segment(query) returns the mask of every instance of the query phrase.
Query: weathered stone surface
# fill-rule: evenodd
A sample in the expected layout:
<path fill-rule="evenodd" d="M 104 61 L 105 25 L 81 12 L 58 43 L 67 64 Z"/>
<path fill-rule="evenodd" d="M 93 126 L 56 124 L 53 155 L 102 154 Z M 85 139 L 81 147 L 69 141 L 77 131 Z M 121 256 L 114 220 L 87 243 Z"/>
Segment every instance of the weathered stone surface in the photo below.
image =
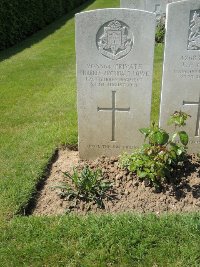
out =
<path fill-rule="evenodd" d="M 184 1 L 175 3 L 168 5 L 168 9 L 166 40 L 164 56 L 163 78 L 162 85 L 160 121 L 160 126 L 169 130 L 172 131 L 172 127 L 167 126 L 167 120 L 170 114 L 177 110 L 181 110 L 191 115 L 193 117 L 188 121 L 188 125 L 185 129 L 190 135 L 189 152 L 199 152 L 200 150 L 199 128 L 200 112 L 200 1 L 194 0 L 189 1 Z"/>
<path fill-rule="evenodd" d="M 153 64 L 155 24 L 155 14 L 143 11 L 126 9 L 105 9 L 80 13 L 76 15 L 76 44 L 77 66 L 78 112 L 79 148 L 80 157 L 88 159 L 95 158 L 101 155 L 111 156 L 118 155 L 124 151 L 130 152 L 143 141 L 143 136 L 139 133 L 138 128 L 149 126 L 150 120 Z"/>

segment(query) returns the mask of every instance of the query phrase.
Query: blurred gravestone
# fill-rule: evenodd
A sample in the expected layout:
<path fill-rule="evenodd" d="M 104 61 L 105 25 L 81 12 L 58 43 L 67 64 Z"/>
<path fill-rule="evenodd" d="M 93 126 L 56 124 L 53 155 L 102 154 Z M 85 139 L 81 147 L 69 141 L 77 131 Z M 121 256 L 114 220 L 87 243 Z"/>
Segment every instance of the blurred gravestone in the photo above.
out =
<path fill-rule="evenodd" d="M 123 8 L 129 8 L 133 9 L 146 10 L 146 0 L 121 0 L 120 3 L 120 7 Z"/>
<path fill-rule="evenodd" d="M 144 10 L 151 12 L 153 12 L 156 14 L 157 20 L 159 20 L 166 15 L 166 8 L 167 4 L 178 1 L 180 0 L 121 0 L 120 3 L 121 8 L 130 8 Z"/>

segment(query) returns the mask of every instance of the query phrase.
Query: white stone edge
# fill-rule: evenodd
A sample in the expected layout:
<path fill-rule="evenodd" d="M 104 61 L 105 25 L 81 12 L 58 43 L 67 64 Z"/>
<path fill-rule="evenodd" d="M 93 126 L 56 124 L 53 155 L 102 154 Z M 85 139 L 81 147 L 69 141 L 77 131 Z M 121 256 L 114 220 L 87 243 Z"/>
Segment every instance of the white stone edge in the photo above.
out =
<path fill-rule="evenodd" d="M 152 15 L 152 17 L 155 17 L 156 19 L 156 14 L 153 12 L 148 11 L 144 10 L 135 9 L 127 8 L 106 8 L 104 9 L 98 9 L 86 11 L 80 12 L 75 14 L 75 17 L 83 14 L 97 12 L 102 12 L 106 10 L 122 10 L 133 11 L 133 10 L 137 12 L 141 13 L 145 14 L 144 13 Z"/>

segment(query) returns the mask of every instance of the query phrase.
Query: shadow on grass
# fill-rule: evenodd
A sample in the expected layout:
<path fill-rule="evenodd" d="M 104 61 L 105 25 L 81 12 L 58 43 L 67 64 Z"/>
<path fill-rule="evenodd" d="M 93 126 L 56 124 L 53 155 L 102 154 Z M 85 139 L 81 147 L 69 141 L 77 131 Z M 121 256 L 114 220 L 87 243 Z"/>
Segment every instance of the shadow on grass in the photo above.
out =
<path fill-rule="evenodd" d="M 96 0 L 90 0 L 85 3 L 79 7 L 73 10 L 66 15 L 63 16 L 37 32 L 23 40 L 19 43 L 11 47 L 6 49 L 7 50 L 0 51 L 0 62 L 7 59 L 20 52 L 27 48 L 29 48 L 33 45 L 39 42 L 43 39 L 47 37 L 49 35 L 53 33 L 60 28 L 69 20 L 74 17 L 75 14 L 82 11 L 83 10 L 93 3 Z"/>
<path fill-rule="evenodd" d="M 58 154 L 59 150 L 57 149 L 56 149 L 53 154 L 51 158 L 49 160 L 46 167 L 44 169 L 42 175 L 41 175 L 39 180 L 36 185 L 35 190 L 33 191 L 31 196 L 25 206 L 21 207 L 20 208 L 17 212 L 16 214 L 24 216 L 28 216 L 31 215 L 35 208 L 39 197 L 41 192 L 44 187 L 46 180 L 49 176 L 52 168 L 53 163 L 55 163 L 56 162 L 58 158 Z"/>
<path fill-rule="evenodd" d="M 16 214 L 23 216 L 28 216 L 32 215 L 33 212 L 36 207 L 38 200 L 47 180 L 51 173 L 53 164 L 58 160 L 59 154 L 59 149 L 57 148 L 52 155 L 42 173 L 39 178 L 38 182 L 36 184 L 35 190 L 33 191 L 31 196 L 25 206 L 21 207 L 17 212 Z M 61 146 L 62 149 L 66 149 L 66 148 L 73 151 L 78 151 L 78 145 L 76 144 L 73 145 L 69 144 L 71 145 Z"/>

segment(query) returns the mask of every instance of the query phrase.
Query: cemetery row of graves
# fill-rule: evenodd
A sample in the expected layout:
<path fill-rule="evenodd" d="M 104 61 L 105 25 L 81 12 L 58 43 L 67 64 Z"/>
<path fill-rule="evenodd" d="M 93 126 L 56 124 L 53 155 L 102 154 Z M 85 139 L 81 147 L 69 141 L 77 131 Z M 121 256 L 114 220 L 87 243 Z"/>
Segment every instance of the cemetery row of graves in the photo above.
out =
<path fill-rule="evenodd" d="M 0 120 L 4 128 L 1 157 L 3 178 L 0 182 L 1 225 L 0 232 L 0 261 L 3 266 L 138 266 L 199 266 L 199 213 L 161 215 L 181 203 L 180 211 L 199 211 L 199 160 L 194 154 L 181 171 L 177 169 L 174 178 L 180 173 L 177 195 L 167 195 L 155 190 L 136 176 L 121 170 L 116 165 L 116 156 L 125 151 L 131 152 L 142 144 L 150 124 L 150 114 L 153 109 L 159 110 L 158 104 L 152 97 L 152 77 L 154 72 L 154 95 L 158 96 L 162 65 L 162 44 L 154 48 L 156 15 L 142 10 L 120 9 L 98 9 L 119 7 L 117 1 L 98 0 L 91 3 L 85 12 L 76 15 L 76 37 L 74 18 L 65 17 L 20 45 L 1 54 L 4 59 L 0 66 L 2 73 L 2 116 Z M 160 125 L 170 133 L 172 128 L 165 124 L 168 116 L 176 111 L 182 123 L 188 122 L 178 135 L 180 143 L 176 142 L 177 146 L 189 147 L 189 152 L 198 152 L 199 128 L 198 61 L 198 31 L 195 23 L 199 21 L 200 1 L 188 1 L 176 6 L 170 5 L 168 15 L 174 18 L 167 21 L 167 25 L 161 106 Z M 96 215 L 87 215 L 91 207 L 80 203 L 69 203 L 57 194 L 59 189 L 54 187 L 63 181 L 63 171 L 69 177 L 67 166 L 71 168 L 77 164 L 78 175 L 84 171 L 98 178 L 97 168 L 108 168 L 106 173 L 112 175 L 114 186 L 110 192 L 114 195 L 123 188 L 122 205 L 126 199 L 130 206 L 119 206 L 119 201 L 114 201 L 112 205 L 105 203 L 112 214 Z M 42 185 L 47 198 L 43 203 L 49 210 L 46 214 L 61 214 L 65 216 L 25 216 L 30 210 L 31 199 L 36 199 L 36 192 Z M 55 148 L 67 143 L 72 148 L 77 142 L 79 134 L 79 154 L 84 160 L 79 160 L 78 152 L 63 148 L 54 154 Z M 165 131 L 161 131 L 161 138 L 157 142 L 158 147 L 164 146 L 166 139 Z M 134 211 L 134 202 L 139 203 L 140 209 L 135 209 L 136 213 L 125 214 L 120 212 Z M 77 76 L 75 72 L 75 55 L 74 42 L 76 38 Z M 145 207 L 156 214 L 141 215 Z M 53 174 L 51 184 L 45 181 L 49 173 Z M 100 179 L 101 194 L 108 184 L 102 184 Z M 79 216 L 70 215 L 72 209 L 76 212 L 76 205 Z M 76 100 L 78 109 L 78 129 L 77 131 Z M 184 11 L 177 18 L 177 9 Z M 78 102 L 76 98 L 76 80 L 77 78 Z M 100 208 L 94 205 L 94 214 Z M 184 210 L 185 202 L 191 206 Z M 180 18 L 181 28 L 177 29 Z M 107 156 L 93 160 L 104 154 Z M 161 205 L 160 213 L 156 208 Z M 116 168 L 119 175 L 116 180 Z M 176 39 L 179 45 L 173 44 Z M 158 204 L 152 206 L 153 201 Z M 190 114 L 186 119 L 185 114 Z M 43 215 L 41 211 L 37 215 Z M 86 164 L 90 169 L 85 168 Z"/>
<path fill-rule="evenodd" d="M 79 141 L 78 152 L 81 159 L 90 160 L 81 162 L 73 159 L 78 153 L 62 154 L 61 163 L 55 162 L 59 167 L 52 176 L 44 189 L 37 206 L 35 214 L 44 214 L 76 211 L 77 212 L 98 211 L 99 208 L 109 212 L 136 211 L 144 212 L 183 211 L 198 211 L 200 206 L 199 199 L 200 190 L 198 177 L 199 165 L 199 157 L 187 156 L 187 152 L 192 153 L 199 153 L 199 121 L 200 117 L 199 86 L 199 63 L 200 57 L 198 40 L 200 36 L 199 24 L 200 20 L 200 2 L 196 1 L 182 1 L 167 5 L 166 30 L 161 97 L 159 127 L 154 121 L 150 127 L 150 118 L 152 98 L 152 85 L 156 22 L 158 18 L 156 13 L 135 9 L 126 8 L 122 9 L 104 9 L 76 14 L 76 43 L 78 107 L 78 131 Z M 48 188 L 61 180 L 56 174 L 64 161 L 63 172 L 68 179 L 68 185 L 65 181 L 59 186 L 61 198 L 60 202 L 57 190 L 52 194 Z M 77 169 L 70 170 L 70 160 L 78 165 Z M 163 192 L 159 195 L 152 194 L 151 185 L 157 189 L 153 193 Z M 142 146 L 144 138 L 147 142 Z M 143 185 L 150 188 L 144 190 Z M 182 28 L 178 29 L 181 22 Z"/>
<path fill-rule="evenodd" d="M 81 13 L 76 16 L 76 46 L 77 68 L 78 109 L 79 127 L 79 150 L 81 158 L 91 159 L 101 155 L 111 156 L 118 155 L 124 151 L 130 152 L 141 144 L 143 138 L 137 130 L 150 125 L 150 118 L 152 95 L 153 66 L 156 14 L 140 10 L 124 9 L 109 9 Z M 189 152 L 199 152 L 199 115 L 200 102 L 199 97 L 199 72 L 200 48 L 199 44 L 200 34 L 199 26 L 200 22 L 200 1 L 182 1 L 167 5 L 166 32 L 161 95 L 159 126 L 172 132 L 173 128 L 168 126 L 167 122 L 170 115 L 177 111 L 185 112 L 192 117 L 187 123 L 186 130 L 189 135 Z M 103 127 L 99 131 L 98 126 Z"/>

